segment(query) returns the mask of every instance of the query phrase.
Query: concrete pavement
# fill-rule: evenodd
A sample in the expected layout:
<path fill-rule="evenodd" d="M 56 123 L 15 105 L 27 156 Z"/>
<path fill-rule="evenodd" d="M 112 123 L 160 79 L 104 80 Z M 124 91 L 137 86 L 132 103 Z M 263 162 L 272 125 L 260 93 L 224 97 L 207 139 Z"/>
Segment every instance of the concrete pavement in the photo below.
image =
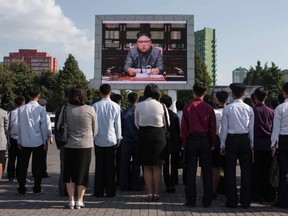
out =
<path fill-rule="evenodd" d="M 156 202 L 148 202 L 144 191 L 136 192 L 123 192 L 118 189 L 116 197 L 112 198 L 97 198 L 93 196 L 94 159 L 93 155 L 90 170 L 90 185 L 87 189 L 84 199 L 86 207 L 80 210 L 72 210 L 68 209 L 68 197 L 62 197 L 58 195 L 59 156 L 59 152 L 54 145 L 50 145 L 48 155 L 48 172 L 51 177 L 43 179 L 42 185 L 45 193 L 40 195 L 34 195 L 32 190 L 33 182 L 27 183 L 27 193 L 22 196 L 17 194 L 18 183 L 12 183 L 5 181 L 0 182 L 0 216 L 18 216 L 39 215 L 43 216 L 50 215 L 81 215 L 114 216 L 168 216 L 208 215 L 249 215 L 288 215 L 288 210 L 273 207 L 271 203 L 263 203 L 261 204 L 253 203 L 249 209 L 229 209 L 225 207 L 225 196 L 219 195 L 217 200 L 215 200 L 210 208 L 203 208 L 201 202 L 202 188 L 198 178 L 197 188 L 199 197 L 195 208 L 188 208 L 182 205 L 185 201 L 184 190 L 182 183 L 180 174 L 179 176 L 179 184 L 174 194 L 166 193 L 162 178 L 160 200 Z M 28 172 L 28 178 L 32 179 L 31 174 L 31 166 Z M 239 176 L 240 172 L 238 168 L 237 172 Z"/>

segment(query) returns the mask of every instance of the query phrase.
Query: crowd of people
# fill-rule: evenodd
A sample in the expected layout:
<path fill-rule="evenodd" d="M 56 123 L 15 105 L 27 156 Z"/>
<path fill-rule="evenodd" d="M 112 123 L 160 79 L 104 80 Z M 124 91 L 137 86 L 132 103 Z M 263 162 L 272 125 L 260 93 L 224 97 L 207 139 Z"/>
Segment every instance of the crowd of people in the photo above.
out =
<path fill-rule="evenodd" d="M 193 101 L 187 104 L 180 100 L 176 101 L 177 114 L 171 110 L 172 98 L 167 95 L 161 95 L 159 87 L 154 84 L 148 84 L 144 90 L 144 95 L 140 97 L 134 91 L 128 94 L 129 105 L 125 110 L 121 110 L 121 95 L 113 94 L 110 84 L 103 84 L 99 87 L 101 99 L 91 106 L 87 104 L 86 90 L 78 84 L 65 91 L 65 104 L 56 111 L 55 119 L 55 134 L 60 130 L 60 126 L 64 124 L 67 130 L 67 139 L 64 143 L 56 137 L 56 144 L 60 152 L 59 195 L 68 196 L 70 209 L 80 209 L 84 207 L 84 197 L 89 179 L 89 170 L 93 147 L 95 155 L 94 197 L 116 197 L 117 189 L 137 191 L 146 190 L 146 199 L 150 201 L 160 200 L 160 182 L 163 175 L 167 193 L 174 193 L 177 189 L 179 167 L 183 168 L 182 178 L 185 189 L 186 207 L 195 207 L 197 198 L 196 181 L 198 162 L 201 169 L 201 176 L 203 187 L 203 207 L 209 207 L 219 192 L 222 183 L 221 193 L 226 195 L 226 208 L 237 208 L 239 202 L 241 208 L 248 209 L 252 202 L 270 202 L 281 208 L 288 208 L 287 183 L 288 159 L 286 143 L 288 138 L 288 82 L 282 87 L 284 99 L 272 108 L 264 105 L 269 91 L 263 87 L 258 87 L 251 96 L 251 104 L 244 103 L 245 85 L 241 83 L 230 84 L 232 102 L 227 105 L 229 94 L 225 91 L 219 91 L 213 96 L 207 94 L 208 87 L 202 82 L 194 84 L 192 93 Z M 0 180 L 2 176 L 6 148 L 9 144 L 7 176 L 10 181 L 18 181 L 18 193 L 23 196 L 26 192 L 27 171 L 31 154 L 32 154 L 32 172 L 34 180 L 33 193 L 38 194 L 43 192 L 41 185 L 42 179 L 47 173 L 46 161 L 48 144 L 53 142 L 50 123 L 45 108 L 47 101 L 40 98 L 40 90 L 33 86 L 29 91 L 30 101 L 25 105 L 25 98 L 21 95 L 15 99 L 15 109 L 8 113 L 0 108 Z M 271 186 L 269 172 L 274 155 L 277 154 L 280 172 L 278 189 Z M 241 172 L 240 199 L 238 200 L 236 177 L 237 160 L 239 160 Z M 75 195 L 77 189 L 77 200 Z"/>

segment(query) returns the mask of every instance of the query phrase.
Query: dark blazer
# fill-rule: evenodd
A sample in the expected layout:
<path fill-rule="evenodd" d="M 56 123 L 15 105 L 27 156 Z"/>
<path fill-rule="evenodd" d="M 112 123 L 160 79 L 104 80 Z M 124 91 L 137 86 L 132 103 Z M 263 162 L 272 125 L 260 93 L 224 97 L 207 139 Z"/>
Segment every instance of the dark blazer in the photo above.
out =
<path fill-rule="evenodd" d="M 164 70 L 164 66 L 163 59 L 160 49 L 153 47 L 152 48 L 148 53 L 143 54 L 139 53 L 137 47 L 134 47 L 130 49 L 126 57 L 124 68 L 125 72 L 127 72 L 127 69 L 132 68 L 141 68 L 141 64 L 143 69 L 144 68 L 146 68 L 148 64 L 149 66 L 150 64 L 151 68 L 158 68 L 160 71 L 161 74 Z"/>
<path fill-rule="evenodd" d="M 167 142 L 168 153 L 171 153 L 180 152 L 182 143 L 181 144 L 180 131 L 179 118 L 177 114 L 172 111 L 173 110 L 168 109 L 168 112 L 170 120 L 170 126 L 168 130 L 170 133 L 170 138 Z"/>

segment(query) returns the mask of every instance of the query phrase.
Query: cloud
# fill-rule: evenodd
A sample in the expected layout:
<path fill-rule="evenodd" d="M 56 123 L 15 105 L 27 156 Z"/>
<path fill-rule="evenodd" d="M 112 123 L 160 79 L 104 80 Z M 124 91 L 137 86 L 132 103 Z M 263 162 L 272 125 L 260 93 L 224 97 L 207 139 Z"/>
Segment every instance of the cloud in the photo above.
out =
<path fill-rule="evenodd" d="M 21 40 L 35 43 L 37 47 L 55 47 L 57 50 L 66 54 L 71 53 L 79 58 L 83 58 L 88 56 L 93 59 L 94 40 L 89 40 L 87 36 L 89 31 L 77 28 L 71 20 L 63 14 L 61 7 L 55 3 L 55 0 L 16 0 L 10 1 L 4 0 L 0 0 L 0 38 L 7 39 L 17 41 Z"/>

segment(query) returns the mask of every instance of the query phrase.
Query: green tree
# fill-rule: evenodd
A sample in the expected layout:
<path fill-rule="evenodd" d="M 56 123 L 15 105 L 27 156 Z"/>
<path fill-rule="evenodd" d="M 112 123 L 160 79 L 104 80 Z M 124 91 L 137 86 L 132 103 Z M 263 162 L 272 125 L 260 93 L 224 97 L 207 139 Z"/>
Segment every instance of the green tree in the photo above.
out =
<path fill-rule="evenodd" d="M 256 64 L 255 69 L 252 67 L 251 66 L 243 82 L 245 83 L 243 84 L 250 85 L 261 85 L 258 83 L 262 83 L 262 75 L 263 71 L 267 69 L 268 68 L 263 69 L 261 65 L 261 62 L 259 61 L 257 61 L 257 66 Z"/>
<path fill-rule="evenodd" d="M 203 82 L 204 83 L 209 87 L 211 86 L 212 82 L 211 78 L 208 73 L 207 68 L 204 61 L 201 56 L 196 53 L 195 54 L 195 83 L 199 82 Z M 178 90 L 177 93 L 177 98 L 180 100 L 184 100 L 186 103 L 192 100 L 192 90 Z"/>
<path fill-rule="evenodd" d="M 266 103 L 268 106 L 273 98 L 277 98 L 277 96 L 281 91 L 283 83 L 284 85 L 285 80 L 284 76 L 281 72 L 281 71 L 272 61 L 271 66 L 272 67 L 268 67 L 267 62 L 264 67 L 264 69 L 261 65 L 261 61 L 257 61 L 257 66 L 256 64 L 255 68 L 251 67 L 244 80 L 244 84 L 249 85 L 259 85 L 264 87 L 268 89 L 269 93 L 267 101 L 266 99 Z"/>
<path fill-rule="evenodd" d="M 50 71 L 45 71 L 39 76 L 37 76 L 34 83 L 40 86 L 41 98 L 43 98 L 47 100 L 48 101 L 47 108 L 46 106 L 47 111 L 51 112 L 55 110 L 55 107 L 54 102 L 55 104 L 54 97 L 54 89 L 56 89 L 57 83 L 57 79 L 56 81 L 57 75 L 53 73 Z"/>
<path fill-rule="evenodd" d="M 1 65 L 0 70 L 0 80 L 1 86 L 0 93 L 3 94 L 5 93 L 5 98 L 6 99 L 2 98 L 2 107 L 7 110 L 10 110 L 14 108 L 14 99 L 19 95 L 23 95 L 28 101 L 28 96 L 27 91 L 30 86 L 35 85 L 35 80 L 36 74 L 29 67 L 26 63 L 20 62 L 11 62 L 13 63 Z"/>
<path fill-rule="evenodd" d="M 69 55 L 64 64 L 64 65 L 63 69 L 59 71 L 58 75 L 56 81 L 57 79 L 55 90 L 52 97 L 54 101 L 52 101 L 54 106 L 50 108 L 55 110 L 57 110 L 55 109 L 64 103 L 64 91 L 69 88 L 76 84 L 82 85 L 87 91 L 88 89 L 88 82 L 84 74 L 80 69 L 78 65 L 78 63 L 72 54 L 69 54 Z"/>

